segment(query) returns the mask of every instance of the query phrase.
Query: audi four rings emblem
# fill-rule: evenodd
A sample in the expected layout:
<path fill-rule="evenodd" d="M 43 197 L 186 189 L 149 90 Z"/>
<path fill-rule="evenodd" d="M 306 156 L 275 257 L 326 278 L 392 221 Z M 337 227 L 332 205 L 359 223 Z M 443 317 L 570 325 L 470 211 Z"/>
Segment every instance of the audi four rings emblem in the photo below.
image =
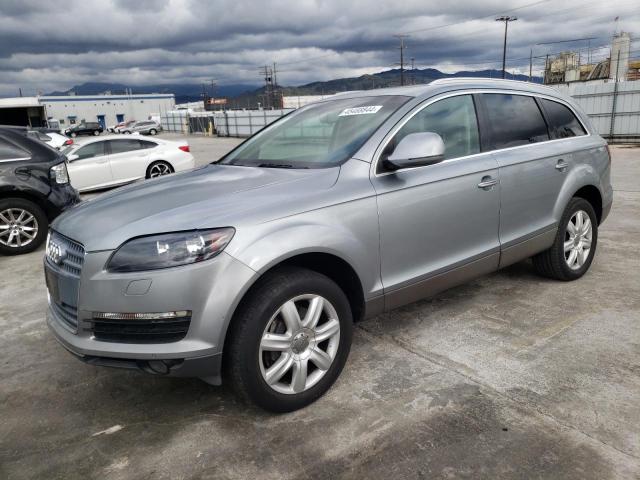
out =
<path fill-rule="evenodd" d="M 46 252 L 48 257 L 54 264 L 59 265 L 61 264 L 65 256 L 65 252 L 62 247 L 53 241 L 49 241 Z"/>

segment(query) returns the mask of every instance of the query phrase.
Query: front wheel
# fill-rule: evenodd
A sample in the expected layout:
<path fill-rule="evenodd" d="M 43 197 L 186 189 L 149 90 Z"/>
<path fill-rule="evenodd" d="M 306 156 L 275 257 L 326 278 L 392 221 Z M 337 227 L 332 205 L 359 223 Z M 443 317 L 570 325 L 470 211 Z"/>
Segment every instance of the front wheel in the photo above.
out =
<path fill-rule="evenodd" d="M 98 136 L 100 135 L 100 131 L 96 130 L 93 132 L 94 136 Z"/>
<path fill-rule="evenodd" d="M 48 220 L 43 210 L 36 204 L 28 200 L 20 198 L 9 198 L 0 200 L 0 254 L 9 255 L 16 255 L 31 252 L 38 248 L 45 240 L 48 228 Z"/>
<path fill-rule="evenodd" d="M 596 250 L 598 234 L 598 223 L 596 214 L 591 204 L 585 199 L 575 197 L 569 202 L 561 219 L 554 243 L 551 248 L 533 257 L 533 264 L 538 273 L 544 276 L 564 281 L 576 280 L 584 275 L 592 263 Z"/>
<path fill-rule="evenodd" d="M 326 392 L 340 375 L 349 354 L 352 336 L 352 315 L 349 303 L 344 293 L 331 279 L 317 272 L 298 268 L 281 268 L 265 277 L 252 289 L 234 317 L 226 347 L 224 360 L 225 377 L 229 378 L 239 396 L 267 410 L 275 412 L 289 412 L 311 404 Z"/>

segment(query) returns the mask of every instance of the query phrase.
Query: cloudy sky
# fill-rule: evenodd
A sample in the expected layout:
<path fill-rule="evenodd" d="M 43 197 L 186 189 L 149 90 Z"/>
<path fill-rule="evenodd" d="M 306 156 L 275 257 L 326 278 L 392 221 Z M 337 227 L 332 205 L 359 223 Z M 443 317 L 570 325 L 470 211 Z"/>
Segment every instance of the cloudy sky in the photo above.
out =
<path fill-rule="evenodd" d="M 502 51 L 503 26 L 493 20 L 496 14 L 515 15 L 519 20 L 509 25 L 508 71 L 527 72 L 530 47 L 537 57 L 567 48 L 582 49 L 583 59 L 587 57 L 587 41 L 534 46 L 538 43 L 595 36 L 591 41 L 592 53 L 594 59 L 605 58 L 615 26 L 614 17 L 619 16 L 617 29 L 627 31 L 640 40 L 640 10 L 637 0 L 545 0 L 430 1 L 420 0 L 274 0 L 266 2 L 245 0 L 0 0 L 0 96 L 17 96 L 19 86 L 25 95 L 67 88 L 86 81 L 115 82 L 131 85 L 170 83 L 200 83 L 216 77 L 218 84 L 260 84 L 259 65 L 278 63 L 278 83 L 289 85 L 376 72 L 393 67 L 399 56 L 395 34 L 408 33 L 406 57 L 415 59 L 416 68 L 433 67 L 448 71 L 500 68 Z M 640 41 L 632 43 L 632 57 L 640 57 Z"/>

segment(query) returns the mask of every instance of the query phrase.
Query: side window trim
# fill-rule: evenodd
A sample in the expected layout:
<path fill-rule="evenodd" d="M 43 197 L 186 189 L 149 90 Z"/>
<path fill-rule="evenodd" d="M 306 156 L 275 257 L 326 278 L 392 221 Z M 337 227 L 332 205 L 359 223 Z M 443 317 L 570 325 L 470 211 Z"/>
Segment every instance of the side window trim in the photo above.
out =
<path fill-rule="evenodd" d="M 538 108 L 542 116 L 547 128 L 547 134 L 549 138 L 550 139 L 546 141 L 554 140 L 554 134 L 553 134 L 551 125 L 547 114 L 543 106 L 540 98 L 536 96 L 533 97 Z M 541 143 L 543 142 L 538 142 Z"/>
<path fill-rule="evenodd" d="M 380 159 L 385 148 L 399 130 L 412 118 L 423 109 L 440 100 L 451 97 L 463 95 L 473 95 L 481 138 L 481 153 L 445 160 L 441 163 L 450 162 L 492 152 L 522 148 L 526 148 L 548 142 L 567 140 L 574 137 L 547 140 L 533 144 L 515 146 L 498 149 L 491 149 L 492 140 L 488 132 L 488 125 L 481 94 L 490 93 L 495 93 L 526 96 L 533 97 L 536 101 L 541 98 L 556 102 L 568 108 L 578 121 L 586 133 L 585 137 L 591 136 L 592 132 L 585 124 L 572 105 L 559 98 L 541 93 L 501 89 L 473 88 L 471 89 L 445 92 L 426 99 L 409 112 L 394 125 L 376 148 L 372 163 L 374 176 L 386 175 L 390 172 L 380 171 Z M 482 145 L 482 134 L 484 128 L 486 144 Z M 477 96 L 479 101 L 475 102 Z"/>

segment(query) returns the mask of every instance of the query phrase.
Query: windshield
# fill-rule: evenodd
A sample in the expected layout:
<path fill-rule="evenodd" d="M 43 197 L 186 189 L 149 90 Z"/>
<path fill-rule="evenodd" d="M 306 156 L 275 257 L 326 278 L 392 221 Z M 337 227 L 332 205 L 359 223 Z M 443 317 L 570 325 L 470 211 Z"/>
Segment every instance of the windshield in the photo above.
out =
<path fill-rule="evenodd" d="M 337 165 L 351 157 L 390 115 L 410 98 L 405 96 L 372 96 L 366 97 L 332 100 L 304 107 L 288 115 L 269 127 L 249 139 L 221 160 L 219 164 L 251 166 L 293 168 L 319 168 Z"/>

